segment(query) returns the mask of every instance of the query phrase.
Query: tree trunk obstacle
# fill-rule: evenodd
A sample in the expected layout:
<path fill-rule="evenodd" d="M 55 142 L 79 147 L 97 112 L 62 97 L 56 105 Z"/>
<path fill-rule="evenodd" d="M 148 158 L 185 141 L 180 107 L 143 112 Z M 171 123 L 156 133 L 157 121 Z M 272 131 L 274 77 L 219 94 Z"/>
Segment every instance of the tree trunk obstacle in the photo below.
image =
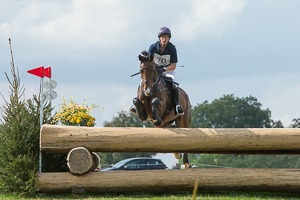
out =
<path fill-rule="evenodd" d="M 231 128 L 225 129 L 197 128 L 172 128 L 168 129 L 148 128 L 128 128 L 106 127 L 104 128 L 98 127 L 62 126 L 50 125 L 42 125 L 40 138 L 41 142 L 41 150 L 49 152 L 65 153 L 74 148 L 83 146 L 94 152 L 154 152 L 165 153 L 176 152 L 199 153 L 237 153 L 241 154 L 245 153 L 276 154 L 300 154 L 300 129 L 294 128 L 249 128 L 237 129 Z"/>
<path fill-rule="evenodd" d="M 299 192 L 300 184 L 300 169 L 252 169 L 230 168 L 197 168 L 199 169 L 173 170 L 153 170 L 131 171 L 92 172 L 79 176 L 75 176 L 70 173 L 40 173 L 39 178 L 38 187 L 41 192 L 59 192 L 70 191 L 76 187 L 84 187 L 86 191 L 97 192 L 131 192 L 140 191 L 153 192 L 188 191 L 192 192 L 196 181 L 199 183 L 199 190 L 241 190 L 266 191 Z"/>
<path fill-rule="evenodd" d="M 300 154 L 300 129 L 296 128 L 243 128 L 239 129 L 227 128 L 221 129 L 199 128 L 173 128 L 168 129 L 148 128 L 107 128 L 69 126 L 43 125 L 40 134 L 40 147 L 42 152 L 63 153 L 68 153 L 68 164 L 71 173 L 39 173 L 38 187 L 41 192 L 68 191 L 78 187 L 82 188 L 86 191 L 105 192 L 140 191 L 165 191 L 192 190 L 196 181 L 199 181 L 199 188 L 208 189 L 241 189 L 263 191 L 300 191 L 300 169 L 251 169 L 227 168 L 209 169 L 205 168 L 181 170 L 124 171 L 102 172 L 91 172 L 98 166 L 100 159 L 94 152 L 145 152 L 168 153 L 176 152 L 199 153 L 249 154 Z"/>

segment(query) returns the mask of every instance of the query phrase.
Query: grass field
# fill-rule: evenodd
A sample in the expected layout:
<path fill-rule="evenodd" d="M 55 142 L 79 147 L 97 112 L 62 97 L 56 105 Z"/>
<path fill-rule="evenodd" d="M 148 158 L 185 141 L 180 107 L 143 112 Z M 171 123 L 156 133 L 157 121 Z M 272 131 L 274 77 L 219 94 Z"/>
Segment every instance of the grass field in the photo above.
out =
<path fill-rule="evenodd" d="M 188 193 L 164 194 L 160 194 L 138 193 L 128 193 L 126 194 L 87 194 L 83 195 L 63 194 L 39 194 L 35 197 L 21 197 L 14 195 L 8 195 L 0 194 L 0 199 L 6 199 L 10 200 L 21 199 L 28 200 L 32 199 L 39 200 L 52 200 L 65 199 L 63 200 L 72 199 L 97 200 L 191 200 L 193 195 Z M 300 194 L 292 193 L 267 193 L 259 192 L 261 193 L 255 192 L 231 192 L 225 191 L 223 192 L 198 192 L 198 193 L 195 199 L 202 200 L 266 200 L 300 200 Z"/>

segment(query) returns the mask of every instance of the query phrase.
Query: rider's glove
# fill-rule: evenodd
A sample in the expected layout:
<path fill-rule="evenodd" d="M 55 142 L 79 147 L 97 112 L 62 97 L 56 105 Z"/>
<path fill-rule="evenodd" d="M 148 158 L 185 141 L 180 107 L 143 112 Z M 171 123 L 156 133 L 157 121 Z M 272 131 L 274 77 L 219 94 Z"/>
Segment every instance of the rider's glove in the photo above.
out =
<path fill-rule="evenodd" d="M 165 67 L 162 66 L 158 68 L 158 73 L 161 74 L 166 71 Z"/>

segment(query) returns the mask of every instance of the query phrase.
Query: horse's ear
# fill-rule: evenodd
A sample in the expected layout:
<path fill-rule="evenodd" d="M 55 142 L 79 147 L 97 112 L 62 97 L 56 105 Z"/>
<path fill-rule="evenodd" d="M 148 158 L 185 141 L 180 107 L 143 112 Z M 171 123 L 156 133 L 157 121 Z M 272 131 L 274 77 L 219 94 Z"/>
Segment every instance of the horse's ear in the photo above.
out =
<path fill-rule="evenodd" d="M 139 60 L 142 62 L 148 61 L 149 59 L 149 55 L 147 51 L 146 50 L 142 51 L 139 55 Z"/>
<path fill-rule="evenodd" d="M 142 61 L 144 57 L 143 57 L 140 53 L 138 57 L 141 62 L 142 62 Z"/>
<path fill-rule="evenodd" d="M 142 54 L 145 58 L 146 57 L 150 54 L 145 50 L 144 49 L 141 53 L 141 56 Z"/>

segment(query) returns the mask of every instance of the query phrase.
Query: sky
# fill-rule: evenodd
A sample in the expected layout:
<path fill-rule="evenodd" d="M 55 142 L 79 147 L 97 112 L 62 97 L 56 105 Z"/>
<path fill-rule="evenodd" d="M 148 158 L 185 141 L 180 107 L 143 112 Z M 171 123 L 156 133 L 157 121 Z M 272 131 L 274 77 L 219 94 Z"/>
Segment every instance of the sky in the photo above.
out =
<path fill-rule="evenodd" d="M 30 98 L 39 92 L 40 78 L 27 73 L 28 70 L 41 66 L 52 67 L 52 79 L 58 83 L 55 89 L 58 95 L 52 102 L 56 111 L 64 98 L 73 98 L 77 103 L 87 102 L 94 103 L 103 108 L 92 111 L 96 121 L 96 126 L 103 126 L 103 121 L 110 121 L 121 111 L 128 111 L 136 94 L 136 90 L 139 83 L 139 76 L 130 77 L 131 74 L 138 72 L 139 68 L 138 54 L 158 40 L 157 33 L 162 26 L 168 26 L 172 32 L 171 42 L 177 47 L 179 64 L 185 66 L 176 70 L 180 86 L 188 93 L 192 105 L 195 106 L 206 101 L 210 102 L 228 93 L 240 98 L 254 95 L 262 105 L 262 109 L 270 109 L 273 120 L 281 120 L 287 128 L 294 118 L 300 117 L 300 13 L 300 1 L 295 0 L 164 0 L 141 1 L 137 0 L 64 0 L 43 1 L 37 0 L 0 0 L 0 91 L 6 98 L 9 93 L 9 87 L 4 72 L 10 73 L 10 52 L 8 38 L 11 38 L 15 64 L 18 68 L 21 81 L 25 88 L 25 97 Z M 0 104 L 5 103 L 1 97 Z"/>

